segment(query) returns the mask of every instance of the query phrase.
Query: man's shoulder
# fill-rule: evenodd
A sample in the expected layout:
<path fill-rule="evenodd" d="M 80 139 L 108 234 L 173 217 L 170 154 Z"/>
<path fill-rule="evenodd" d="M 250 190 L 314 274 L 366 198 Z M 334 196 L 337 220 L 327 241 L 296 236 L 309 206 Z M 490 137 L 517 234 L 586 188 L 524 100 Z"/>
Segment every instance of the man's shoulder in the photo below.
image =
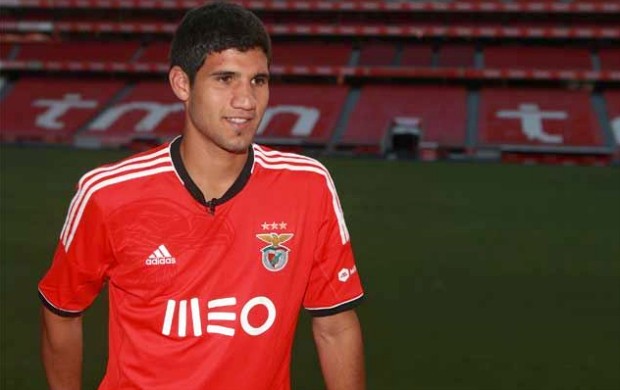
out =
<path fill-rule="evenodd" d="M 169 147 L 169 142 L 145 151 L 139 152 L 114 162 L 101 165 L 86 172 L 79 180 L 77 184 L 77 190 L 82 193 L 92 193 L 107 188 L 117 188 L 119 184 L 130 183 L 134 180 L 174 170 L 170 156 Z"/>
<path fill-rule="evenodd" d="M 297 153 L 287 151 L 283 151 L 262 145 L 257 144 L 253 144 L 254 155 L 255 163 L 265 169 L 271 171 L 285 171 L 294 175 L 316 175 L 331 180 L 330 175 L 328 170 L 321 162 L 314 158 Z"/>

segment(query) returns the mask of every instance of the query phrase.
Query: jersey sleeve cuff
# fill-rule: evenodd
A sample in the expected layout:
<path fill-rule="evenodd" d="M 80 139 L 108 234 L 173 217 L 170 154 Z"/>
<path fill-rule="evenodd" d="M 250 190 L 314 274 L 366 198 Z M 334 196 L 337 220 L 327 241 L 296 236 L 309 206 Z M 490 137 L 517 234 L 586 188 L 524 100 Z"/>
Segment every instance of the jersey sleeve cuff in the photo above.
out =
<path fill-rule="evenodd" d="M 313 317 L 321 317 L 328 316 L 336 314 L 353 309 L 363 302 L 365 298 L 365 294 L 362 294 L 352 299 L 336 305 L 335 306 L 319 308 L 305 308 Z"/>
<path fill-rule="evenodd" d="M 44 306 L 45 307 L 53 313 L 59 316 L 64 317 L 77 317 L 82 315 L 82 311 L 68 311 L 60 309 L 56 307 L 51 303 L 50 303 L 44 295 L 39 290 L 38 295 L 39 297 Z"/>

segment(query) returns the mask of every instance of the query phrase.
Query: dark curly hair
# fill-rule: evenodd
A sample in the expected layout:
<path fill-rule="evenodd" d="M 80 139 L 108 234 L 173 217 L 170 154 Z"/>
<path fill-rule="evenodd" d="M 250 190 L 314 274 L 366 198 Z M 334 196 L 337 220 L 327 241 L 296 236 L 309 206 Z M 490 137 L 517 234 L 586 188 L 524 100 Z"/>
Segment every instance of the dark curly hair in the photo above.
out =
<path fill-rule="evenodd" d="M 271 44 L 269 36 L 260 20 L 255 14 L 239 5 L 223 1 L 217 1 L 191 10 L 184 17 L 177 29 L 173 38 L 169 54 L 170 60 L 170 67 L 179 66 L 189 77 L 191 83 L 193 83 L 195 76 L 209 54 L 221 52 L 228 49 L 235 49 L 243 52 L 257 48 L 261 49 L 271 64 Z"/>

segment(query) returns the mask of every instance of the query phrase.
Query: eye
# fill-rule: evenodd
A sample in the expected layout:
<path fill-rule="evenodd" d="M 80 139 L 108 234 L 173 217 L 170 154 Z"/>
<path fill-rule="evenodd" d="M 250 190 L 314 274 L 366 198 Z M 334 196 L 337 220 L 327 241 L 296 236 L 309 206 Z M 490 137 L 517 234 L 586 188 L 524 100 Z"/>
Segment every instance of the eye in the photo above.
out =
<path fill-rule="evenodd" d="M 252 80 L 253 84 L 259 86 L 263 86 L 268 84 L 269 80 L 268 76 L 257 76 Z"/>
<path fill-rule="evenodd" d="M 219 75 L 216 77 L 216 81 L 223 83 L 228 84 L 233 80 L 233 76 L 231 75 L 225 74 L 223 75 Z"/>

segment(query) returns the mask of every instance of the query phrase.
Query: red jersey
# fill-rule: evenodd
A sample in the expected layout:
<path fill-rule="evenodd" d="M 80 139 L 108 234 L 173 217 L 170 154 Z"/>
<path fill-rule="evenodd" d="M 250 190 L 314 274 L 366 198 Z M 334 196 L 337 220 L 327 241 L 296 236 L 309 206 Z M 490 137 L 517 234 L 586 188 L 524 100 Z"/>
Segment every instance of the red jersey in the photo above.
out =
<path fill-rule="evenodd" d="M 99 389 L 226 389 L 278 390 L 290 388 L 290 354 L 300 306 L 314 315 L 329 315 L 350 309 L 362 300 L 363 294 L 338 196 L 330 175 L 324 166 L 310 158 L 252 145 L 246 165 L 238 179 L 222 198 L 206 201 L 184 167 L 179 150 L 181 138 L 170 143 L 114 164 L 95 169 L 82 177 L 70 206 L 51 268 L 39 284 L 39 294 L 45 305 L 59 315 L 78 315 L 90 305 L 107 280 L 109 287 L 109 354 L 107 370 Z"/>

